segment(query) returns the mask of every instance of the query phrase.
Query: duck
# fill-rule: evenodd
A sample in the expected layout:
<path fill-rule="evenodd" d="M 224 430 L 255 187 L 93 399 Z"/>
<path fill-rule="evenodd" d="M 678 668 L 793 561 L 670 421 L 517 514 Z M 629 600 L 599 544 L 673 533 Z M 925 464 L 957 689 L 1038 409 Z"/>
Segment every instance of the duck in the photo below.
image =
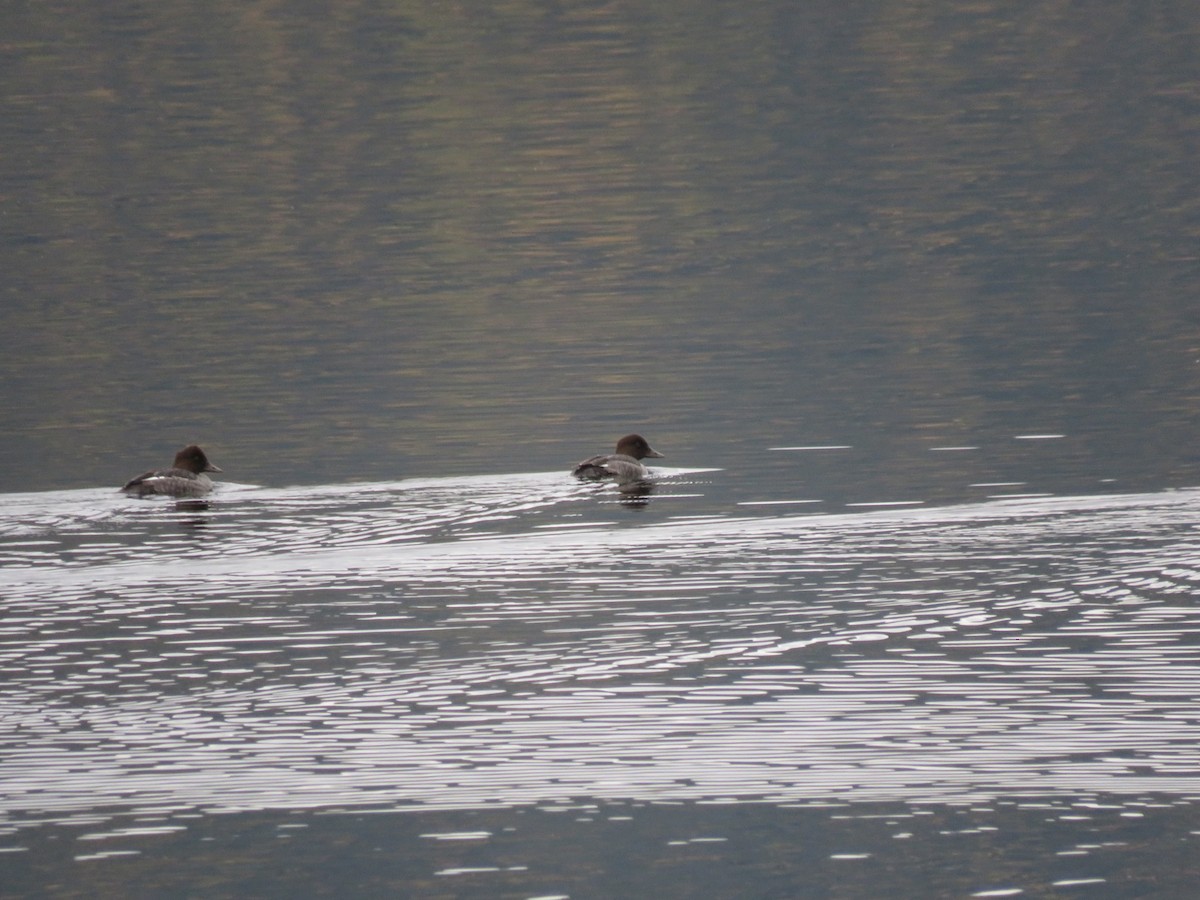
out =
<path fill-rule="evenodd" d="M 193 444 L 185 447 L 176 454 L 171 468 L 151 470 L 128 481 L 120 490 L 127 495 L 141 497 L 160 495 L 175 497 L 201 497 L 212 491 L 213 483 L 206 473 L 221 473 L 221 469 L 211 463 L 204 452 L 199 446 Z"/>
<path fill-rule="evenodd" d="M 630 434 L 618 439 L 614 454 L 604 454 L 591 457 L 580 462 L 572 469 L 572 475 L 583 480 L 615 480 L 620 486 L 648 480 L 650 473 L 641 460 L 647 458 L 664 458 L 664 454 L 653 449 L 645 438 L 638 434 Z"/>

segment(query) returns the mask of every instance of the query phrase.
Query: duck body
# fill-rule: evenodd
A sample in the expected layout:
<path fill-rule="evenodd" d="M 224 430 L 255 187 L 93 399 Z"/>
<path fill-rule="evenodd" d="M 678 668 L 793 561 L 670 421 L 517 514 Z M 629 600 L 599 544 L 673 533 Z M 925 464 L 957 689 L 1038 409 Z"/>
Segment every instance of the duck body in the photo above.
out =
<path fill-rule="evenodd" d="M 641 435 L 631 434 L 623 437 L 618 441 L 614 453 L 594 456 L 580 462 L 572 469 L 572 475 L 583 480 L 615 480 L 619 485 L 649 480 L 650 472 L 641 460 L 647 458 L 664 458 L 663 454 L 653 449 Z"/>
<path fill-rule="evenodd" d="M 206 473 L 223 471 L 210 462 L 202 449 L 196 445 L 189 445 L 178 452 L 171 468 L 151 470 L 128 481 L 120 490 L 127 495 L 141 497 L 158 495 L 174 497 L 191 498 L 204 496 L 212 490 L 213 483 Z"/>

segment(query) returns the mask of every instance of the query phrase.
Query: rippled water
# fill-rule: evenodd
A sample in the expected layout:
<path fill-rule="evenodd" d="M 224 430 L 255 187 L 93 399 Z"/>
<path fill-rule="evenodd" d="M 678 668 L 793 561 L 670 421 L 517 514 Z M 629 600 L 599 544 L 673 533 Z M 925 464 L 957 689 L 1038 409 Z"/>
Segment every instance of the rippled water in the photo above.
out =
<path fill-rule="evenodd" d="M 0 629 L 0 814 L 6 843 L 17 846 L 31 825 L 103 825 L 117 817 L 154 814 L 152 834 L 221 812 L 513 808 L 590 798 L 592 802 L 987 803 L 1006 798 L 1200 793 L 1200 613 L 1193 600 L 1200 578 L 1200 492 L 1005 500 L 937 509 L 894 509 L 831 515 L 694 515 L 671 508 L 721 475 L 671 470 L 644 507 L 628 508 L 611 489 L 577 485 L 560 473 L 278 490 L 223 484 L 207 508 L 183 509 L 94 490 L 7 496 L 0 518 L 0 589 L 7 601 Z M 108 834 L 136 841 L 139 831 L 127 825 Z"/>
<path fill-rule="evenodd" d="M 1199 68 L 1192 6 L 880 3 L 244 4 L 133 5 L 9 4 L 0 183 L 0 740 L 0 896 L 814 897 L 1059 895 L 1192 897 L 1199 882 L 1196 590 L 1199 196 L 1195 174 Z M 651 496 L 625 496 L 572 482 L 566 467 L 637 429 L 668 455 L 669 468 Z M 122 498 L 114 487 L 197 441 L 226 472 L 210 503 L 180 506 Z"/>

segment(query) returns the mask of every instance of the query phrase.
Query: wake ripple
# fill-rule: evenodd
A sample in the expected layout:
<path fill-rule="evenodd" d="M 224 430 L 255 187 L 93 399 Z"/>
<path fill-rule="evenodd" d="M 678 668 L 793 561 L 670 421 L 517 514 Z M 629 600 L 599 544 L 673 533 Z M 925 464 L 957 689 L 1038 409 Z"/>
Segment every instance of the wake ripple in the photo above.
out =
<path fill-rule="evenodd" d="M 230 488 L 205 511 L 113 499 L 108 492 L 20 495 L 0 515 L 0 678 L 0 822 L 12 829 L 34 822 L 101 821 L 115 811 L 454 808 L 541 803 L 573 798 L 808 803 L 836 800 L 972 802 L 1017 794 L 1193 794 L 1200 790 L 1200 649 L 1198 492 L 1002 502 L 952 508 L 780 517 L 642 517 L 556 475 L 531 475 L 507 480 L 449 479 L 284 491 Z"/>

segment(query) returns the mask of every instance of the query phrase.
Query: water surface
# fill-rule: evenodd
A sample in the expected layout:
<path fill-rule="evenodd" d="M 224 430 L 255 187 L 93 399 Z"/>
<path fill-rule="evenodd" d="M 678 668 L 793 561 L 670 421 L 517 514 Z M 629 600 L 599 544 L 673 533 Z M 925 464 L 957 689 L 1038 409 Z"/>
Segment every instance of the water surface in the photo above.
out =
<path fill-rule="evenodd" d="M 151 5 L 28 3 L 5 16 L 0 179 L 0 886 L 26 896 L 873 896 L 884 882 L 899 896 L 1192 896 L 1196 879 L 1196 493 L 1200 365 L 1197 44 L 1191 5 L 812 3 L 208 4 L 203 12 L 169 0 Z M 114 488 L 195 441 L 226 471 L 210 503 L 185 507 L 122 498 Z M 640 499 L 573 483 L 564 472 L 634 429 L 667 454 L 656 491 Z"/>
<path fill-rule="evenodd" d="M 562 473 L 420 481 L 286 491 L 227 486 L 199 511 L 87 491 L 17 497 L 3 518 L 5 731 L 1 781 L 8 847 L 30 853 L 47 830 L 74 842 L 76 862 L 126 854 L 174 857 L 225 816 L 278 828 L 314 825 L 312 815 L 412 814 L 460 824 L 490 809 L 525 815 L 561 809 L 589 820 L 637 821 L 646 808 L 750 804 L 855 820 L 871 807 L 911 838 L 910 816 L 987 810 L 1010 822 L 1030 808 L 1045 839 L 1086 841 L 1056 819 L 1095 824 L 1191 801 L 1200 789 L 1194 685 L 1200 656 L 1194 594 L 1200 573 L 1196 492 L 997 500 L 972 505 L 797 515 L 699 515 L 688 508 L 721 473 L 663 469 L 657 493 L 633 509 L 614 490 L 577 485 Z M 483 867 L 518 890 L 544 876 L 534 844 L 520 842 L 524 868 Z M 491 846 L 494 825 L 449 834 Z M 1105 884 L 1109 865 L 1085 858 L 1078 869 Z M 878 853 L 874 838 L 854 852 Z"/>

